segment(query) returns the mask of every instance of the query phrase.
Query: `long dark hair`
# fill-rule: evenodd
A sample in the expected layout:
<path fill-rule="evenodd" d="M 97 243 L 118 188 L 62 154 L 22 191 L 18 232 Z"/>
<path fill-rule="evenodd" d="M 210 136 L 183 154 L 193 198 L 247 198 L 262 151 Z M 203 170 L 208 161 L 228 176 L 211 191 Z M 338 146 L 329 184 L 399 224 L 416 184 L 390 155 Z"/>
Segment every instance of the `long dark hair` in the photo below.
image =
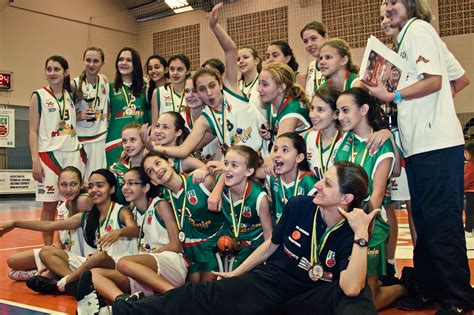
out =
<path fill-rule="evenodd" d="M 368 123 L 373 129 L 375 131 L 388 128 L 388 125 L 385 113 L 380 105 L 379 101 L 363 89 L 358 87 L 353 87 L 341 93 L 341 95 L 351 95 L 359 108 L 365 104 L 369 105 L 369 109 L 367 113 L 367 119 Z"/>
<path fill-rule="evenodd" d="M 147 60 L 145 66 L 145 71 L 148 72 L 148 68 L 150 60 L 156 59 L 161 63 L 165 70 L 164 76 L 167 77 L 167 73 L 166 69 L 168 68 L 168 64 L 166 59 L 162 56 L 157 54 L 152 54 Z M 149 83 L 148 81 L 147 99 L 148 103 L 147 101 L 146 109 L 150 109 L 151 107 L 152 96 L 154 91 L 156 87 L 156 83 L 150 78 Z"/>
<path fill-rule="evenodd" d="M 285 57 L 290 57 L 290 59 L 287 64 L 292 68 L 292 70 L 296 72 L 298 70 L 299 66 L 297 62 L 292 49 L 286 41 L 278 40 L 274 41 L 272 41 L 270 45 L 274 45 L 279 47 Z"/>
<path fill-rule="evenodd" d="M 64 57 L 57 55 L 53 55 L 46 60 L 45 65 L 45 70 L 47 67 L 47 65 L 49 61 L 54 61 L 59 63 L 63 69 L 65 71 L 69 70 L 69 66 L 67 61 Z M 64 77 L 63 85 L 63 89 L 67 90 L 70 94 L 71 90 L 70 80 L 70 76 L 69 74 Z"/>
<path fill-rule="evenodd" d="M 143 71 L 141 60 L 139 53 L 133 48 L 127 47 L 123 47 L 117 55 L 115 63 L 116 72 L 115 76 L 114 87 L 115 92 L 119 91 L 123 84 L 122 78 L 118 68 L 118 64 L 121 53 L 125 51 L 131 51 L 133 69 L 132 86 L 133 95 L 138 98 L 141 94 L 144 86 Z"/>
<path fill-rule="evenodd" d="M 96 234 L 100 226 L 99 217 L 100 219 L 100 212 L 95 204 L 90 210 L 86 212 L 84 217 L 83 224 L 84 237 L 87 244 L 95 249 L 97 247 L 96 242 Z M 112 202 L 117 202 L 116 192 L 117 188 L 117 180 L 114 174 L 110 170 L 106 169 L 98 169 L 93 171 L 90 176 L 98 174 L 105 178 L 106 181 L 111 188 L 114 187 L 115 189 L 114 193 L 110 194 Z"/>

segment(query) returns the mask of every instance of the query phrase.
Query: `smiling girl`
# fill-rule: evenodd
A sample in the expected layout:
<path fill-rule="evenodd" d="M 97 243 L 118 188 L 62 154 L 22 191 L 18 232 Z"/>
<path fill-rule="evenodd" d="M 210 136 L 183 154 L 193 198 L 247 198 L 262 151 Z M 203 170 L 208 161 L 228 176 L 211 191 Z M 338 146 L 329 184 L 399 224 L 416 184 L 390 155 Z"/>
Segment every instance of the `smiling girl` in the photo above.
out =
<path fill-rule="evenodd" d="M 271 42 L 270 46 L 266 49 L 265 60 L 267 64 L 270 64 L 276 62 L 287 64 L 293 71 L 293 82 L 301 86 L 305 86 L 306 82 L 306 78 L 298 72 L 299 65 L 297 62 L 292 49 L 286 41 L 276 40 Z"/>
<path fill-rule="evenodd" d="M 45 63 L 45 74 L 49 85 L 33 92 L 30 103 L 29 118 L 29 144 L 31 153 L 33 178 L 36 182 L 36 201 L 44 203 L 41 215 L 41 220 L 54 220 L 59 194 L 57 183 L 60 170 L 66 166 L 74 166 L 83 171 L 86 160 L 81 148 L 76 132 L 76 111 L 70 92 L 70 82 L 68 62 L 63 57 L 55 55 L 47 59 Z M 53 240 L 53 233 L 43 233 L 44 245 L 51 245 Z"/>
<path fill-rule="evenodd" d="M 146 89 L 146 93 L 147 101 L 151 109 L 152 97 L 155 89 L 165 85 L 167 80 L 168 68 L 168 63 L 166 59 L 160 55 L 155 54 L 150 56 L 145 64 L 145 70 L 148 77 L 148 81 Z"/>
<path fill-rule="evenodd" d="M 118 160 L 122 152 L 121 137 L 121 133 L 124 126 L 131 122 L 143 123 L 150 122 L 150 114 L 146 109 L 146 99 L 144 85 L 142 64 L 138 53 L 134 48 L 125 47 L 119 52 L 115 63 L 116 69 L 115 81 L 110 83 L 110 95 L 109 99 L 111 114 L 106 141 L 106 146 L 107 168 Z"/>

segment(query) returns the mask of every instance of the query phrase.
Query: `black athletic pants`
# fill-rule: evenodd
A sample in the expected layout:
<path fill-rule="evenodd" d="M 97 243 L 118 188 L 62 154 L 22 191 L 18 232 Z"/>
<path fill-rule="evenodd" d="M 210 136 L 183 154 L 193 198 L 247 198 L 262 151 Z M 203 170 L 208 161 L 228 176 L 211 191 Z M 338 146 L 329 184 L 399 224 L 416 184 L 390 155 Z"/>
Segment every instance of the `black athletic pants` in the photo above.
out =
<path fill-rule="evenodd" d="M 301 285 L 289 279 L 286 275 L 269 272 L 263 267 L 241 276 L 212 282 L 195 283 L 188 283 L 183 287 L 172 290 L 163 295 L 153 296 L 134 302 L 115 301 L 112 305 L 113 315 L 132 314 L 281 314 L 347 314 L 351 315 L 360 314 L 369 315 L 376 314 L 368 284 L 359 296 L 353 298 L 345 296 L 339 287 L 338 281 L 331 283 L 321 283 L 321 286 L 301 291 Z"/>

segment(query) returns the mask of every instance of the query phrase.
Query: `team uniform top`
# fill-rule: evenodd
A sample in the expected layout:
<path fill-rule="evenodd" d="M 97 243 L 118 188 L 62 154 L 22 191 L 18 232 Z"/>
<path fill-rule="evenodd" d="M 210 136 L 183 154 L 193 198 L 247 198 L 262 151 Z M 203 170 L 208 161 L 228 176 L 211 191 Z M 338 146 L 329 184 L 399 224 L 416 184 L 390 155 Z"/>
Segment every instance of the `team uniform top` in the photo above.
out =
<path fill-rule="evenodd" d="M 267 180 L 269 187 L 272 203 L 272 220 L 274 224 L 278 223 L 286 207 L 288 200 L 295 196 L 304 195 L 312 196 L 316 193 L 315 184 L 318 181 L 312 172 L 298 172 L 297 173 L 298 178 L 290 183 L 286 184 L 282 181 L 280 176 L 276 178 L 273 176 L 267 176 L 266 180 Z M 297 185 L 297 191 L 295 191 Z"/>
<path fill-rule="evenodd" d="M 57 99 L 52 93 L 49 87 L 44 87 L 33 92 L 38 98 L 38 110 L 40 117 L 38 136 L 38 151 L 42 152 L 61 151 L 70 152 L 78 150 L 80 145 L 77 136 L 76 129 L 76 112 L 74 103 L 68 91 L 64 90 L 63 97 Z"/>
<path fill-rule="evenodd" d="M 353 87 L 353 84 L 358 80 L 359 80 L 358 76 L 356 73 L 352 73 L 348 71 L 347 70 L 345 80 L 343 86 L 343 91 L 347 90 Z M 322 87 L 329 87 L 333 86 L 333 82 L 329 79 L 327 79 L 319 86 Z"/>
<path fill-rule="evenodd" d="M 178 220 L 180 220 L 182 215 L 182 206 L 184 202 L 184 198 L 186 198 L 185 217 L 181 229 L 185 234 L 186 238 L 183 245 L 185 255 L 193 262 L 204 262 L 209 261 L 209 256 L 213 257 L 212 250 L 216 245 L 217 239 L 225 232 L 224 225 L 224 219 L 220 213 L 215 213 L 208 211 L 207 200 L 210 193 L 203 183 L 199 184 L 193 184 L 191 175 L 183 174 L 186 184 L 186 193 L 183 186 L 178 193 L 171 193 L 171 201 L 169 191 L 165 189 L 165 197 L 173 206 L 173 211 L 177 211 Z"/>
<path fill-rule="evenodd" d="M 400 33 L 398 45 L 398 53 L 405 62 L 407 73 L 406 79 L 401 79 L 399 89 L 412 85 L 422 79 L 424 74 L 441 76 L 442 82 L 441 88 L 438 92 L 410 100 L 403 100 L 398 106 L 398 122 L 402 147 L 406 157 L 416 154 L 465 144 L 461 126 L 456 114 L 450 87 L 446 61 L 448 51 L 435 30 L 429 23 L 416 19 L 412 19 L 405 24 Z"/>
<path fill-rule="evenodd" d="M 105 235 L 106 235 L 114 230 L 123 228 L 124 227 L 120 221 L 120 211 L 125 208 L 123 205 L 113 202 L 112 203 L 106 217 L 99 223 L 99 227 L 97 231 L 96 240 Z M 119 237 L 117 241 L 107 247 L 102 249 L 106 251 L 110 257 L 112 257 L 116 261 L 125 256 L 133 255 L 138 252 L 137 242 L 136 238 Z"/>
<path fill-rule="evenodd" d="M 309 100 L 311 101 L 316 91 L 324 81 L 324 78 L 317 64 L 317 60 L 314 60 L 309 64 L 307 72 L 306 89 L 305 87 L 306 94 Z"/>
<path fill-rule="evenodd" d="M 249 100 L 249 104 L 257 109 L 262 116 L 262 117 L 266 119 L 266 110 L 262 105 L 260 95 L 258 91 L 259 81 L 259 75 L 257 75 L 255 79 L 250 83 L 246 85 L 244 80 L 239 80 L 239 87 L 242 92 L 247 99 Z"/>
<path fill-rule="evenodd" d="M 115 174 L 117 181 L 116 193 L 117 201 L 121 204 L 125 203 L 126 202 L 122 192 L 123 179 L 124 175 L 131 167 L 130 161 L 129 158 L 119 158 L 119 160 L 113 163 L 109 168 L 110 171 L 114 174 Z"/>
<path fill-rule="evenodd" d="M 266 105 L 268 128 L 274 131 L 273 134 L 276 135 L 279 127 L 279 124 L 286 119 L 291 118 L 295 118 L 299 121 L 295 130 L 296 132 L 300 132 L 309 129 L 312 125 L 309 116 L 309 112 L 305 105 L 299 101 L 295 99 L 291 98 L 286 98 L 280 106 L 279 110 L 275 113 L 271 104 Z"/>
<path fill-rule="evenodd" d="M 63 246 L 64 250 L 65 250 L 79 256 L 84 256 L 83 246 L 84 240 L 82 227 L 76 229 L 66 230 L 59 230 L 59 237 L 60 241 Z M 58 214 L 58 221 L 64 220 L 68 218 L 71 206 L 70 202 L 67 200 L 60 204 L 57 208 Z"/>
<path fill-rule="evenodd" d="M 182 95 L 173 90 L 171 84 L 166 86 L 162 86 L 156 89 L 157 93 L 157 97 L 158 115 L 160 115 L 166 112 L 172 111 L 173 112 L 180 112 L 184 111 L 186 104 L 184 98 L 184 91 Z"/>
<path fill-rule="evenodd" d="M 307 153 L 306 157 L 309 164 L 311 170 L 318 180 L 322 179 L 323 173 L 333 165 L 334 159 L 334 155 L 337 150 L 340 143 L 339 139 L 342 137 L 340 133 L 336 137 L 334 145 L 331 144 L 321 149 L 320 147 L 321 139 L 321 131 L 313 131 L 308 132 L 304 137 L 306 144 L 307 149 Z"/>
<path fill-rule="evenodd" d="M 271 268 L 280 277 L 283 286 L 289 277 L 291 283 L 297 281 L 299 285 L 295 286 L 304 291 L 313 287 L 321 286 L 328 282 L 338 281 L 341 272 L 347 268 L 353 245 L 354 234 L 346 220 L 341 224 L 337 224 L 327 235 L 327 239 L 318 256 L 319 262 L 325 270 L 321 281 L 312 281 L 308 275 L 308 271 L 311 266 L 311 242 L 314 218 L 317 207 L 309 196 L 297 196 L 289 201 L 280 221 L 274 228 L 271 241 L 275 244 L 279 245 L 275 252 L 268 258 L 266 267 Z M 317 243 L 321 244 L 324 235 L 328 227 L 323 220 L 320 209 L 317 213 L 316 222 Z"/>
<path fill-rule="evenodd" d="M 107 152 L 115 148 L 120 148 L 121 153 L 121 135 L 123 127 L 132 122 L 136 122 L 141 124 L 150 122 L 150 116 L 146 108 L 146 98 L 143 90 L 138 98 L 133 95 L 133 91 L 131 87 L 123 83 L 122 87 L 116 92 L 112 81 L 109 86 L 110 91 L 109 94 L 109 101 L 111 114 L 108 131 L 106 139 L 107 145 Z"/>
<path fill-rule="evenodd" d="M 246 145 L 252 148 L 258 152 L 265 151 L 267 147 L 264 140 L 260 135 L 258 131 L 264 119 L 260 114 L 253 106 L 249 106 L 248 99 L 224 87 L 223 94 L 223 104 L 220 112 L 215 111 L 206 106 L 202 113 L 210 125 L 211 131 L 219 140 L 219 144 L 225 144 L 229 147 L 233 145 Z M 222 116 L 225 115 L 225 122 Z"/>
<path fill-rule="evenodd" d="M 107 132 L 108 122 L 108 111 L 109 89 L 109 84 L 107 78 L 103 75 L 99 73 L 97 82 L 94 85 L 83 82 L 80 88 L 79 86 L 79 78 L 75 78 L 73 81 L 75 85 L 76 89 L 81 88 L 83 96 L 81 100 L 76 100 L 76 111 L 84 111 L 89 108 L 95 109 L 95 120 L 93 121 L 82 120 L 77 122 L 77 133 L 80 142 L 95 142 L 105 140 Z"/>
<path fill-rule="evenodd" d="M 230 205 L 231 201 L 229 197 L 230 191 L 226 186 L 222 195 L 222 207 L 221 211 L 225 218 L 228 234 L 235 238 L 234 227 L 233 223 L 235 220 L 235 228 L 239 229 L 238 234 L 238 238 L 242 241 L 244 246 L 247 247 L 257 248 L 263 241 L 263 231 L 259 215 L 262 199 L 267 195 L 263 187 L 253 180 L 249 180 L 245 196 L 244 204 L 242 206 L 242 199 L 232 200 L 233 204 L 234 220 L 232 217 L 232 213 Z M 240 229 L 238 225 L 240 215 L 241 216 Z"/>
<path fill-rule="evenodd" d="M 141 252 L 153 252 L 163 247 L 169 243 L 169 236 L 165 224 L 159 215 L 156 208 L 159 202 L 164 199 L 157 197 L 149 199 L 147 208 L 145 211 L 141 212 L 138 208 L 134 207 L 133 211 L 136 216 L 137 225 L 139 225 L 140 231 L 138 242 L 139 250 Z"/>

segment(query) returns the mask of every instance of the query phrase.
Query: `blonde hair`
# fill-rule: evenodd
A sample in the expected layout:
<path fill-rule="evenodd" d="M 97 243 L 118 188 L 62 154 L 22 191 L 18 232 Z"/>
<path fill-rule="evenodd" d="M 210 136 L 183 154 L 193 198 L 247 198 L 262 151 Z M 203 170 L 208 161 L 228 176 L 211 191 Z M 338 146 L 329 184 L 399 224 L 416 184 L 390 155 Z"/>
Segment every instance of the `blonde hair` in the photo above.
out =
<path fill-rule="evenodd" d="M 346 68 L 349 72 L 358 74 L 357 73 L 359 72 L 359 67 L 353 63 L 353 60 L 351 52 L 351 48 L 349 44 L 344 40 L 339 38 L 332 38 L 334 39 L 330 39 L 324 43 L 321 47 L 321 48 L 325 46 L 329 46 L 337 50 L 338 54 L 342 57 L 348 56 L 348 62 L 346 66 Z"/>
<path fill-rule="evenodd" d="M 296 99 L 302 103 L 309 109 L 309 101 L 307 97 L 304 89 L 293 81 L 294 77 L 294 71 L 286 64 L 278 62 L 274 62 L 268 64 L 264 66 L 262 71 L 265 71 L 269 73 L 276 84 L 279 85 L 286 84 L 285 97 L 292 97 Z"/>

